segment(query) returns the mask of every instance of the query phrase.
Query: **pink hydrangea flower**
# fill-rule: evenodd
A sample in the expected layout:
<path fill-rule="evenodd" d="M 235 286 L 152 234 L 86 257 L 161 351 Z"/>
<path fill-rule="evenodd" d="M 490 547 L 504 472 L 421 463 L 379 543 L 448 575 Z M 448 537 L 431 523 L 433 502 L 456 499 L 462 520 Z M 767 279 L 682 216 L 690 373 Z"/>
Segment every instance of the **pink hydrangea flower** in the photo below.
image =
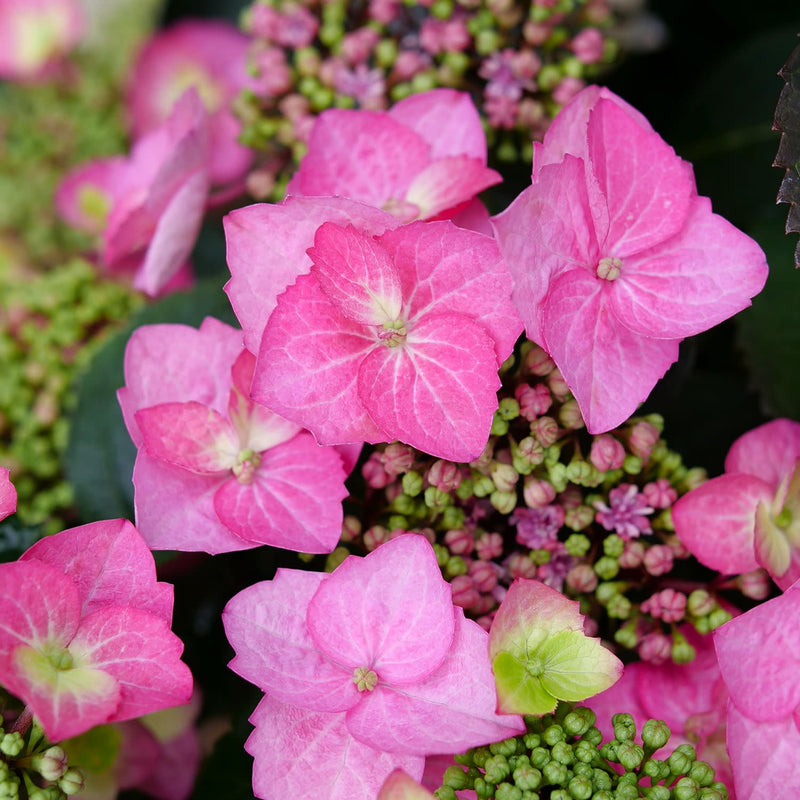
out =
<path fill-rule="evenodd" d="M 359 111 L 332 109 L 320 114 L 311 133 L 308 152 L 286 189 L 290 195 L 347 197 L 390 211 L 404 221 L 451 216 L 484 189 L 500 181 L 500 175 L 486 166 L 487 155 L 485 138 L 478 113 L 467 94 L 448 89 L 437 89 L 412 96 L 396 104 L 387 112 Z"/>
<path fill-rule="evenodd" d="M 794 583 L 780 596 L 768 601 L 733 619 L 715 631 L 713 635 L 721 673 L 730 695 L 727 723 L 727 745 L 731 760 L 736 796 L 741 800 L 767 800 L 782 796 L 796 796 L 800 789 L 800 687 L 797 680 L 800 663 L 800 584 Z"/>
<path fill-rule="evenodd" d="M 125 720 L 188 701 L 192 690 L 192 675 L 180 659 L 183 644 L 170 630 L 172 610 L 172 586 L 157 582 L 153 557 L 136 529 L 126 520 L 109 520 L 74 528 L 38 541 L 17 562 L 0 565 L 0 680 L 4 687 L 27 703 L 52 741 L 74 736 L 101 723 Z"/>
<path fill-rule="evenodd" d="M 165 122 L 138 141 L 129 156 L 94 160 L 80 166 L 66 175 L 57 191 L 56 204 L 62 218 L 82 230 L 101 235 L 101 260 L 112 271 L 135 271 L 134 286 L 150 295 L 158 294 L 187 262 L 201 225 L 208 189 L 207 158 L 207 139 L 204 115 L 196 95 L 191 92 L 186 94 Z"/>
<path fill-rule="evenodd" d="M 242 347 L 241 332 L 209 317 L 198 330 L 182 325 L 143 326 L 133 334 L 126 350 L 125 369 L 126 385 L 118 394 L 130 435 L 139 449 L 134 470 L 136 521 L 152 549 L 203 550 L 210 553 L 233 551 L 264 544 L 307 552 L 331 552 L 341 532 L 345 472 L 340 455 L 334 449 L 319 447 L 306 431 L 249 400 L 249 389 L 255 358 Z"/>
<path fill-rule="evenodd" d="M 313 263 L 309 275 L 302 275 L 279 298 L 262 337 L 252 389 L 254 399 L 312 431 L 320 443 L 401 441 L 436 456 L 455 461 L 469 461 L 479 456 L 485 445 L 497 405 L 498 367 L 512 349 L 520 328 L 510 300 L 506 269 L 493 239 L 442 221 L 412 223 L 376 236 L 356 227 L 325 223 L 316 230 L 313 247 L 307 251 Z"/>
<path fill-rule="evenodd" d="M 211 182 L 215 187 L 222 187 L 240 180 L 251 164 L 253 152 L 236 141 L 242 126 L 231 110 L 232 100 L 251 82 L 247 69 L 247 53 L 250 40 L 234 26 L 222 20 L 186 19 L 158 32 L 142 49 L 130 73 L 126 101 L 134 137 L 138 139 L 161 125 L 169 116 L 180 97 L 190 88 L 196 91 L 208 116 L 209 141 L 208 165 Z"/>
<path fill-rule="evenodd" d="M 713 478 L 680 498 L 671 510 L 677 537 L 702 564 L 725 574 L 747 573 L 763 566 L 781 588 L 785 589 L 800 577 L 800 423 L 779 418 L 749 431 L 734 442 L 726 458 L 724 475 Z"/>
<path fill-rule="evenodd" d="M 422 535 L 406 534 L 393 539 L 363 558 L 350 556 L 331 574 L 279 569 L 275 578 L 244 589 L 230 601 L 222 615 L 227 635 L 236 653 L 230 668 L 268 693 L 251 720 L 257 725 L 247 748 L 255 756 L 254 785 L 259 797 L 305 796 L 313 784 L 313 794 L 352 800 L 372 798 L 391 771 L 399 766 L 415 778 L 421 777 L 425 754 L 465 748 L 515 735 L 524 729 L 520 717 L 495 713 L 496 697 L 488 656 L 488 634 L 453 605 L 450 586 L 442 577 L 432 547 Z"/>
<path fill-rule="evenodd" d="M 15 488 L 10 479 L 10 473 L 8 469 L 0 467 L 0 521 L 16 511 L 17 501 L 17 493 Z"/>
<path fill-rule="evenodd" d="M 609 491 L 609 505 L 601 501 L 597 501 L 593 504 L 597 510 L 596 519 L 607 531 L 614 531 L 625 540 L 636 538 L 642 533 L 651 533 L 652 529 L 647 516 L 653 513 L 654 509 L 647 505 L 644 495 L 639 492 L 637 486 L 633 484 L 623 484 Z"/>
<path fill-rule="evenodd" d="M 619 425 L 633 412 L 678 355 L 678 345 L 682 338 L 704 331 L 745 308 L 764 285 L 768 267 L 763 253 L 754 241 L 712 212 L 709 199 L 698 196 L 690 168 L 651 128 L 643 116 L 607 90 L 592 86 L 579 93 L 559 114 L 541 144 L 535 146 L 532 185 L 492 222 L 514 281 L 514 300 L 523 318 L 529 338 L 541 345 L 553 358 L 577 400 L 590 433 L 601 433 Z"/>
<path fill-rule="evenodd" d="M 76 45 L 83 33 L 84 17 L 80 4 L 74 0 L 0 0 L 0 78 L 8 80 L 37 81 L 47 78 L 58 61 Z"/>

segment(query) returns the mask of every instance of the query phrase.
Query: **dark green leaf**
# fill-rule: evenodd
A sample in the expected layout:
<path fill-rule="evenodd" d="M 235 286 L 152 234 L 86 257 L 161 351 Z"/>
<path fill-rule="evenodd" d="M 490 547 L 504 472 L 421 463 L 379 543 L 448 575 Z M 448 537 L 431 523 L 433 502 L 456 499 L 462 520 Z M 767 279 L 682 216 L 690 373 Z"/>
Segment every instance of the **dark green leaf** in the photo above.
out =
<path fill-rule="evenodd" d="M 133 520 L 133 490 L 131 479 L 136 450 L 126 430 L 115 394 L 123 384 L 123 361 L 126 344 L 133 330 L 142 325 L 169 322 L 198 326 L 206 316 L 214 316 L 235 326 L 235 319 L 219 281 L 199 282 L 191 291 L 172 294 L 135 314 L 126 329 L 111 338 L 95 357 L 86 372 L 79 376 L 76 387 L 77 403 L 72 419 L 70 438 L 64 460 L 65 474 L 74 487 L 76 503 L 81 517 L 84 521 L 122 517 Z"/>
<path fill-rule="evenodd" d="M 774 161 L 774 166 L 784 168 L 786 172 L 778 193 L 777 202 L 790 204 L 786 225 L 786 233 L 800 233 L 800 44 L 793 51 L 788 60 L 779 73 L 785 82 L 776 109 L 774 121 L 774 128 L 782 133 L 778 151 Z M 794 260 L 796 268 L 800 267 L 800 242 L 797 243 Z"/>

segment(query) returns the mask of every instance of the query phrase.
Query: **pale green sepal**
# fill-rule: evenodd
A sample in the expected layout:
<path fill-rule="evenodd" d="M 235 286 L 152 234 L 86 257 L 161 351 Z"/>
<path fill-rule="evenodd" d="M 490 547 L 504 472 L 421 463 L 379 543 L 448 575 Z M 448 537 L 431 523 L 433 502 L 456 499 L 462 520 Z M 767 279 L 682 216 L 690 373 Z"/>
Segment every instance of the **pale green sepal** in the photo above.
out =
<path fill-rule="evenodd" d="M 492 662 L 498 697 L 498 712 L 524 714 L 541 715 L 555 711 L 558 699 L 544 689 L 540 676 L 532 676 L 524 663 L 510 653 L 504 651 L 499 653 Z"/>
<path fill-rule="evenodd" d="M 607 689 L 617 681 L 622 672 L 622 665 L 618 658 L 601 644 L 599 639 L 587 637 L 580 631 L 563 631 L 550 636 L 536 654 L 541 662 L 543 669 L 541 680 L 544 690 L 561 700 L 570 701 L 578 701 L 583 700 Z"/>

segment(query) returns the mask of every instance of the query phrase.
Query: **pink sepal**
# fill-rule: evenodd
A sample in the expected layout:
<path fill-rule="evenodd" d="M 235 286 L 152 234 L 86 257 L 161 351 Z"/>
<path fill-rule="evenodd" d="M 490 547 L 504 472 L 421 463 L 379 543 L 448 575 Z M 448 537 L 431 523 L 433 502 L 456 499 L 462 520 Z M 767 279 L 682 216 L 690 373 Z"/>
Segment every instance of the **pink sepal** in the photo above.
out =
<path fill-rule="evenodd" d="M 739 472 L 755 476 L 768 483 L 774 492 L 785 476 L 791 474 L 800 458 L 800 423 L 787 419 L 776 419 L 755 428 L 739 437 L 730 448 L 725 461 L 725 469 L 726 473 Z"/>
<path fill-rule="evenodd" d="M 381 684 L 347 713 L 347 725 L 353 736 L 361 741 L 388 752 L 424 755 L 451 749 L 460 752 L 471 747 L 515 736 L 526 729 L 520 716 L 496 713 L 497 698 L 494 678 L 487 655 L 488 634 L 473 621 L 465 619 L 462 609 L 456 607 L 453 646 L 441 666 L 422 683 L 395 688 Z"/>
<path fill-rule="evenodd" d="M 95 159 L 79 165 L 68 172 L 60 182 L 55 195 L 55 202 L 57 210 L 62 219 L 74 228 L 92 234 L 101 235 L 107 222 L 107 215 L 115 200 L 126 168 L 126 160 L 123 155 L 109 158 Z M 86 206 L 87 193 L 91 193 L 90 207 Z M 91 209 L 91 203 L 99 201 L 100 205 Z"/>
<path fill-rule="evenodd" d="M 395 769 L 402 769 L 417 780 L 422 774 L 425 758 L 379 751 L 361 743 L 350 734 L 344 723 L 344 714 L 319 713 L 303 710 L 266 696 L 259 704 L 250 719 L 255 728 L 244 747 L 255 759 L 253 774 L 253 792 L 261 800 L 284 800 L 288 798 L 323 797 L 327 800 L 373 800 L 387 776 Z"/>
<path fill-rule="evenodd" d="M 20 561 L 35 560 L 56 567 L 74 581 L 80 593 L 83 615 L 107 605 L 129 606 L 154 614 L 170 624 L 172 619 L 173 587 L 169 584 L 157 581 L 155 565 L 152 555 L 141 535 L 129 521 L 120 519 L 100 521 L 73 528 L 39 540 L 21 556 Z"/>
<path fill-rule="evenodd" d="M 759 478 L 741 473 L 732 473 L 713 478 L 680 498 L 672 507 L 672 519 L 678 538 L 701 563 L 724 574 L 735 574 L 749 572 L 759 567 L 754 550 L 754 530 L 756 509 L 760 501 L 770 507 L 773 493 L 769 485 Z"/>
<path fill-rule="evenodd" d="M 312 262 L 306 251 L 313 244 L 316 231 L 326 220 L 344 226 L 351 224 L 369 235 L 379 234 L 400 224 L 391 214 L 358 202 L 338 197 L 289 197 L 280 205 L 256 204 L 232 211 L 223 220 L 227 250 L 227 262 L 232 275 L 225 288 L 244 333 L 245 346 L 257 354 L 267 321 L 275 308 L 278 296 L 301 275 L 309 272 Z"/>
<path fill-rule="evenodd" d="M 11 514 L 15 513 L 17 505 L 17 494 L 16 489 L 10 479 L 10 471 L 6 468 L 0 467 L 0 521 Z"/>
<path fill-rule="evenodd" d="M 423 536 L 407 535 L 393 539 L 362 558 L 349 556 L 336 570 L 329 580 L 322 583 L 309 603 L 307 617 L 308 630 L 318 649 L 334 662 L 351 671 L 359 667 L 367 667 L 375 671 L 381 681 L 399 686 L 421 682 L 440 666 L 451 646 L 454 633 L 452 593 L 449 586 L 443 579 L 431 546 Z"/>
<path fill-rule="evenodd" d="M 800 750 L 800 735 L 790 715 L 768 722 L 756 722 L 739 711 L 731 701 L 728 712 L 726 742 L 732 766 L 736 796 L 742 800 L 775 800 L 775 798 L 800 796 L 800 771 L 797 755 Z"/>
<path fill-rule="evenodd" d="M 236 654 L 229 665 L 232 670 L 279 701 L 321 712 L 345 711 L 358 701 L 359 696 L 352 678 L 352 670 L 347 670 L 325 658 L 319 651 L 306 626 L 307 608 L 314 594 L 324 582 L 330 580 L 329 575 L 296 570 L 278 569 L 273 580 L 261 582 L 241 591 L 227 603 L 222 617 L 227 637 Z"/>
<path fill-rule="evenodd" d="M 784 717 L 800 704 L 800 684 L 795 678 L 800 668 L 800 585 L 796 584 L 783 594 L 764 603 L 733 619 L 714 631 L 714 642 L 721 672 L 730 693 L 731 700 L 742 713 L 754 720 L 769 721 Z"/>

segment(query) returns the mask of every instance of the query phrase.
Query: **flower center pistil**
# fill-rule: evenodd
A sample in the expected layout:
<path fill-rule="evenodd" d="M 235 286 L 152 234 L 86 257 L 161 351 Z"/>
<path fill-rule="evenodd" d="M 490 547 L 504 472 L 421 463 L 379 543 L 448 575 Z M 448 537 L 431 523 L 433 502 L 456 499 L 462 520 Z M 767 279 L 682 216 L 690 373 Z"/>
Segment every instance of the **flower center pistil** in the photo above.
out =
<path fill-rule="evenodd" d="M 354 669 L 353 680 L 359 692 L 372 691 L 378 683 L 378 676 L 374 671 L 367 667 L 358 667 Z"/>
<path fill-rule="evenodd" d="M 619 277 L 621 271 L 622 263 L 621 259 L 616 257 L 602 257 L 598 263 L 596 269 L 596 273 L 597 277 L 604 280 L 613 281 Z"/>
<path fill-rule="evenodd" d="M 407 332 L 404 321 L 399 319 L 384 323 L 378 332 L 378 337 L 386 347 L 395 347 L 404 343 L 407 335 Z"/>
<path fill-rule="evenodd" d="M 245 448 L 239 452 L 237 459 L 237 463 L 233 466 L 232 471 L 238 482 L 242 484 L 248 484 L 252 483 L 255 473 L 261 461 L 261 454 L 256 452 L 249 448 Z"/>

